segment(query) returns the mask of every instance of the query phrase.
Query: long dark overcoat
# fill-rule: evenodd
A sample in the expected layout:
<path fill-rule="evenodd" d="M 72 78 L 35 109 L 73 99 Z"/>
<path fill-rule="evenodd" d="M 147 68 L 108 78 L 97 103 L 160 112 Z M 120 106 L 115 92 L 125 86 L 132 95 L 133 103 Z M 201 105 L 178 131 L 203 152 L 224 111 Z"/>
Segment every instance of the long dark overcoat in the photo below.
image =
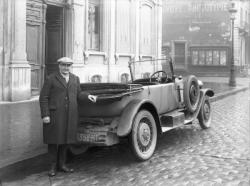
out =
<path fill-rule="evenodd" d="M 49 76 L 45 81 L 39 97 L 41 113 L 41 117 L 50 116 L 50 124 L 43 124 L 43 131 L 44 143 L 49 144 L 71 144 L 76 142 L 76 136 L 78 121 L 78 105 L 77 103 L 79 99 L 86 99 L 88 95 L 87 93 L 81 92 L 79 78 L 70 72 L 68 84 L 59 72 Z"/>

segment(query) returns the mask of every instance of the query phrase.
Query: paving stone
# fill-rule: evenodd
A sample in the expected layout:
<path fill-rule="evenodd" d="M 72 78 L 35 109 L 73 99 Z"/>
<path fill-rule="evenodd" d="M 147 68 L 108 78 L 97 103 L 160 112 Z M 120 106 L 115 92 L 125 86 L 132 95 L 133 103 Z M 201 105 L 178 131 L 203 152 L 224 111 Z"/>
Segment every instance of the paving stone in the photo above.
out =
<path fill-rule="evenodd" d="M 246 100 L 249 94 L 248 90 L 212 103 L 213 115 L 211 128 L 203 131 L 199 126 L 198 121 L 191 125 L 170 131 L 160 136 L 155 153 L 149 161 L 139 163 L 134 160 L 128 150 L 127 143 L 110 148 L 101 148 L 87 152 L 81 157 L 76 157 L 69 164 L 77 170 L 72 174 L 59 173 L 55 178 L 48 178 L 47 172 L 40 172 L 35 174 L 31 174 L 20 179 L 9 179 L 8 181 L 2 180 L 2 186 L 19 186 L 22 182 L 25 186 L 34 185 L 73 185 L 87 185 L 91 186 L 108 185 L 132 186 L 149 185 L 156 186 L 160 185 L 195 186 L 200 185 L 209 186 L 240 185 L 244 186 L 250 185 L 250 143 L 249 108 L 249 104 Z"/>

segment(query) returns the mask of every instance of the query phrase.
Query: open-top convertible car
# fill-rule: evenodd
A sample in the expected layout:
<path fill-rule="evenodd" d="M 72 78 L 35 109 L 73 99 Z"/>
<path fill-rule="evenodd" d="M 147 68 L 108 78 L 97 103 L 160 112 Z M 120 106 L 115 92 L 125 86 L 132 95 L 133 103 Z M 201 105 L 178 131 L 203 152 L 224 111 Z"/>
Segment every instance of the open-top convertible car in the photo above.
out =
<path fill-rule="evenodd" d="M 188 76 L 184 79 L 180 76 L 177 77 L 174 73 L 171 57 L 165 60 L 169 65 L 170 72 L 160 71 L 153 72 L 150 77 L 141 79 L 134 79 L 132 71 L 135 66 L 136 61 L 129 62 L 131 77 L 131 83 L 124 84 L 122 83 L 87 83 L 81 84 L 81 89 L 90 93 L 98 96 L 96 104 L 89 101 L 84 101 L 79 104 L 80 123 L 77 134 L 77 139 L 79 143 L 71 146 L 71 151 L 75 154 L 80 153 L 90 146 L 110 146 L 119 143 L 121 138 L 128 138 L 132 151 L 136 158 L 141 161 L 149 159 L 153 154 L 155 150 L 157 142 L 157 136 L 162 133 L 183 125 L 190 124 L 197 118 L 202 129 L 209 128 L 211 121 L 211 109 L 209 99 L 215 93 L 210 89 L 203 89 L 202 82 L 192 75 Z M 143 61 L 138 62 L 143 64 Z"/>

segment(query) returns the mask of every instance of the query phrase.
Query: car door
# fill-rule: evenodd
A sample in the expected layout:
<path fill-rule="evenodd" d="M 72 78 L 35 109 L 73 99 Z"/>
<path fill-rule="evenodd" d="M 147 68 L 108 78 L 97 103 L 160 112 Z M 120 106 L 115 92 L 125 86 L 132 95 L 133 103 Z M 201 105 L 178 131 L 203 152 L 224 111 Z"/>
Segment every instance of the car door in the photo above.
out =
<path fill-rule="evenodd" d="M 165 113 L 173 110 L 177 108 L 178 108 L 179 103 L 178 102 L 178 97 L 175 84 L 174 82 L 170 82 L 172 83 L 162 84 L 161 85 L 161 100 L 160 109 L 158 110 L 159 114 Z"/>
<path fill-rule="evenodd" d="M 155 108 L 156 106 L 158 113 L 161 108 L 161 103 L 162 99 L 161 101 L 162 93 L 162 85 L 160 84 L 156 84 L 158 85 L 151 85 L 147 86 L 148 94 L 148 98 L 152 103 L 153 101 L 154 107 L 155 105 Z"/>

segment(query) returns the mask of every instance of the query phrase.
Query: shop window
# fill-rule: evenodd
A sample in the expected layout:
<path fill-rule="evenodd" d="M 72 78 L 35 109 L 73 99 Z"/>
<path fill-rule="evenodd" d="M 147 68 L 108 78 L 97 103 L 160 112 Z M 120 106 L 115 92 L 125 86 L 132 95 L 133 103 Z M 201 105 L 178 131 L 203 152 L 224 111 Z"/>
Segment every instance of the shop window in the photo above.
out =
<path fill-rule="evenodd" d="M 100 75 L 95 75 L 91 77 L 91 82 L 94 83 L 101 83 L 102 79 L 102 76 Z"/>
<path fill-rule="evenodd" d="M 205 51 L 199 51 L 199 65 L 205 65 Z"/>
<path fill-rule="evenodd" d="M 100 0 L 89 0 L 88 15 L 88 49 L 91 50 L 100 51 L 100 11 L 101 5 Z"/>
<path fill-rule="evenodd" d="M 226 50 L 216 49 L 218 50 L 214 49 L 208 50 L 209 49 L 203 50 L 205 49 L 200 49 L 196 48 L 198 49 L 193 49 L 191 52 L 191 64 L 194 65 L 198 65 L 215 66 L 224 66 L 226 65 L 227 57 L 227 52 Z"/>
<path fill-rule="evenodd" d="M 193 65 L 197 65 L 198 63 L 198 51 L 192 51 L 192 63 Z"/>
<path fill-rule="evenodd" d="M 220 51 L 220 65 L 226 65 L 226 51 Z"/>
<path fill-rule="evenodd" d="M 129 79 L 129 74 L 127 73 L 123 73 L 121 76 L 121 83 L 128 83 Z"/>
<path fill-rule="evenodd" d="M 219 57 L 219 51 L 213 51 L 213 65 L 219 65 L 220 63 L 220 57 L 219 59 L 220 55 Z"/>
<path fill-rule="evenodd" d="M 212 51 L 206 51 L 206 63 L 204 64 L 208 65 L 212 65 L 213 60 L 213 56 Z"/>

